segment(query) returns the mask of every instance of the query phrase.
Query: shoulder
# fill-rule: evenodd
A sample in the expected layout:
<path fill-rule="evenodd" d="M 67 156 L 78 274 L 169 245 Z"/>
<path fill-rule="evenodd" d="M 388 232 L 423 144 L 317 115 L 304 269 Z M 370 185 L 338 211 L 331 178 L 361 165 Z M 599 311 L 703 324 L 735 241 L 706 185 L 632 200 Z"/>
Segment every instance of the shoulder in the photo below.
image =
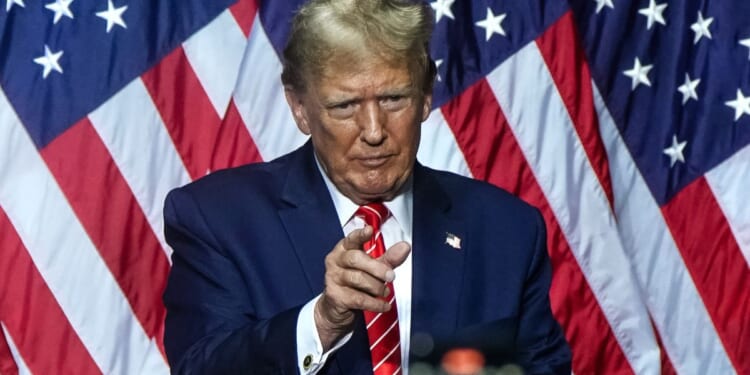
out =
<path fill-rule="evenodd" d="M 437 184 L 448 196 L 454 209 L 458 209 L 474 216 L 481 215 L 486 219 L 496 217 L 507 219 L 512 217 L 513 221 L 532 222 L 539 222 L 541 217 L 538 209 L 507 191 L 492 184 L 446 171 L 437 170 L 426 167 L 421 167 L 426 176 L 425 181 Z"/>
<path fill-rule="evenodd" d="M 189 199 L 200 206 L 223 207 L 234 204 L 233 202 L 253 200 L 268 202 L 280 194 L 289 169 L 295 158 L 295 151 L 270 161 L 254 163 L 216 171 L 203 177 L 171 191 L 167 197 L 167 206 L 171 203 L 176 204 L 185 199 Z"/>

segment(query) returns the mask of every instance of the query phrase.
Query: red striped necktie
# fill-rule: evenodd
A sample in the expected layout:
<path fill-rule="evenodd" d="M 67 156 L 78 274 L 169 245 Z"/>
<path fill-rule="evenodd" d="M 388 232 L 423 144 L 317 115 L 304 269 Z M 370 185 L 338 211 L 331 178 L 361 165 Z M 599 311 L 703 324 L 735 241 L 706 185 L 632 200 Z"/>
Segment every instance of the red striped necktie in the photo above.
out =
<path fill-rule="evenodd" d="M 390 281 L 385 286 L 390 289 L 390 294 L 382 299 L 390 303 L 391 309 L 384 313 L 376 313 L 369 311 L 364 311 L 365 320 L 368 333 L 374 375 L 391 375 L 401 373 L 401 356 L 397 309 L 393 285 Z M 372 258 L 378 258 L 384 254 L 385 246 L 380 229 L 382 224 L 389 217 L 390 211 L 381 203 L 370 203 L 359 208 L 355 215 L 363 219 L 366 224 L 373 227 L 373 235 L 371 239 L 364 243 L 364 249 Z"/>

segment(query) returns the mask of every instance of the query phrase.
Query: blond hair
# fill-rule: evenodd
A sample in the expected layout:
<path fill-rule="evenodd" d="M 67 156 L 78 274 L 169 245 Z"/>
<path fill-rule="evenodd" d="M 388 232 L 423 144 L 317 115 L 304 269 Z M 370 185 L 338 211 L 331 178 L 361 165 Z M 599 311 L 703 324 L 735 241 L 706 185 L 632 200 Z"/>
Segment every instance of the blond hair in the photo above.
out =
<path fill-rule="evenodd" d="M 408 65 L 415 84 L 419 84 L 424 93 L 431 93 L 436 70 L 429 56 L 429 40 L 433 29 L 432 14 L 428 6 L 418 1 L 394 0 L 312 0 L 301 7 L 294 18 L 289 39 L 283 53 L 284 66 L 281 79 L 284 85 L 303 92 L 311 80 L 324 74 L 333 60 L 339 63 L 355 63 L 378 57 L 387 63 Z"/>

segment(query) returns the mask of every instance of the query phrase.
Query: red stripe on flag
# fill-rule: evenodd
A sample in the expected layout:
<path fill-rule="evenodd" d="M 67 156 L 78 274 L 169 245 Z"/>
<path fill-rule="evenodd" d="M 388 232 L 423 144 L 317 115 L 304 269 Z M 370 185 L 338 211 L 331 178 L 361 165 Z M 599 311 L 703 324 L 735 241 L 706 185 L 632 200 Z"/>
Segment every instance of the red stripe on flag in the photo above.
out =
<path fill-rule="evenodd" d="M 258 9 L 258 5 L 256 0 L 239 0 L 229 8 L 231 13 L 242 30 L 246 38 L 248 38 Z"/>
<path fill-rule="evenodd" d="M 88 119 L 84 118 L 45 147 L 41 154 L 87 233 L 127 298 L 135 314 L 149 337 L 155 338 L 163 354 L 163 324 L 166 311 L 161 301 L 161 295 L 165 286 L 169 265 L 167 257 L 142 210 L 111 156 Z"/>
<path fill-rule="evenodd" d="M 442 112 L 456 137 L 457 141 L 474 176 L 510 191 L 541 210 L 548 229 L 548 247 L 554 272 L 550 294 L 553 313 L 563 327 L 573 352 L 573 371 L 580 374 L 599 373 L 614 374 L 632 371 L 593 293 L 586 282 L 556 219 L 521 150 L 486 80 L 480 80 L 442 108 Z"/>
<path fill-rule="evenodd" d="M 614 197 L 607 155 L 599 130 L 599 124 L 597 115 L 594 105 L 592 82 L 589 67 L 585 59 L 583 47 L 576 29 L 572 12 L 567 12 L 538 38 L 536 42 L 575 127 L 576 131 L 594 171 L 610 204 L 614 208 Z"/>
<path fill-rule="evenodd" d="M 255 143 L 249 133 L 241 117 L 233 99 L 231 99 L 219 132 L 217 144 L 224 145 L 221 147 L 217 147 L 214 157 L 214 165 L 223 165 L 227 167 L 232 167 L 254 162 L 261 162 L 262 158 Z"/>
<path fill-rule="evenodd" d="M 56 374 L 62 371 L 73 374 L 102 374 L 67 319 L 32 260 L 4 211 L 0 209 L 0 247 L 3 251 L 0 261 L 0 297 L 0 315 L 17 348 L 31 372 L 37 374 Z M 18 373 L 4 363 L 0 369 L 3 374 Z"/>
<path fill-rule="evenodd" d="M 750 271 L 725 217 L 714 196 L 706 180 L 702 177 L 689 184 L 669 202 L 662 207 L 662 211 L 688 270 L 700 294 L 727 353 L 737 372 L 741 374 L 750 374 Z"/>
<path fill-rule="evenodd" d="M 197 179 L 211 171 L 211 160 L 217 130 L 221 121 L 190 64 L 182 48 L 178 47 L 147 72 L 141 78 L 154 102 L 182 160 L 192 179 Z"/>
<path fill-rule="evenodd" d="M 212 171 L 246 162 L 248 150 L 253 150 L 255 146 L 247 130 L 233 122 L 223 124 L 191 66 L 182 48 L 177 48 L 158 64 L 143 75 L 142 79 L 159 112 L 181 158 L 192 179 L 197 179 Z"/>
<path fill-rule="evenodd" d="M 586 60 L 582 43 L 576 27 L 572 12 L 568 11 L 536 40 L 537 45 L 566 107 L 591 165 L 608 200 L 611 208 L 614 208 L 614 196 L 607 154 L 599 130 L 599 122 L 597 113 L 595 109 L 591 75 L 589 66 Z M 673 367 L 658 336 L 657 341 L 661 351 L 662 374 L 674 373 Z"/>

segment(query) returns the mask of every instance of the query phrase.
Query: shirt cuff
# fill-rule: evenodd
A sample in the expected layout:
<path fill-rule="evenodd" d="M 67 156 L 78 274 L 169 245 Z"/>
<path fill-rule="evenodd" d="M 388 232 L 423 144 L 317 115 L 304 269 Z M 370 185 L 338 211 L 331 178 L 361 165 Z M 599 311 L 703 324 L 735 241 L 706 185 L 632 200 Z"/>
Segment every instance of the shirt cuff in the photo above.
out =
<path fill-rule="evenodd" d="M 336 342 L 334 346 L 326 352 L 323 352 L 322 344 L 315 323 L 314 312 L 314 308 L 321 295 L 319 295 L 303 306 L 298 316 L 296 334 L 298 365 L 300 374 L 309 375 L 316 374 L 325 364 L 329 356 L 349 341 L 352 336 L 353 332 L 350 332 Z"/>

